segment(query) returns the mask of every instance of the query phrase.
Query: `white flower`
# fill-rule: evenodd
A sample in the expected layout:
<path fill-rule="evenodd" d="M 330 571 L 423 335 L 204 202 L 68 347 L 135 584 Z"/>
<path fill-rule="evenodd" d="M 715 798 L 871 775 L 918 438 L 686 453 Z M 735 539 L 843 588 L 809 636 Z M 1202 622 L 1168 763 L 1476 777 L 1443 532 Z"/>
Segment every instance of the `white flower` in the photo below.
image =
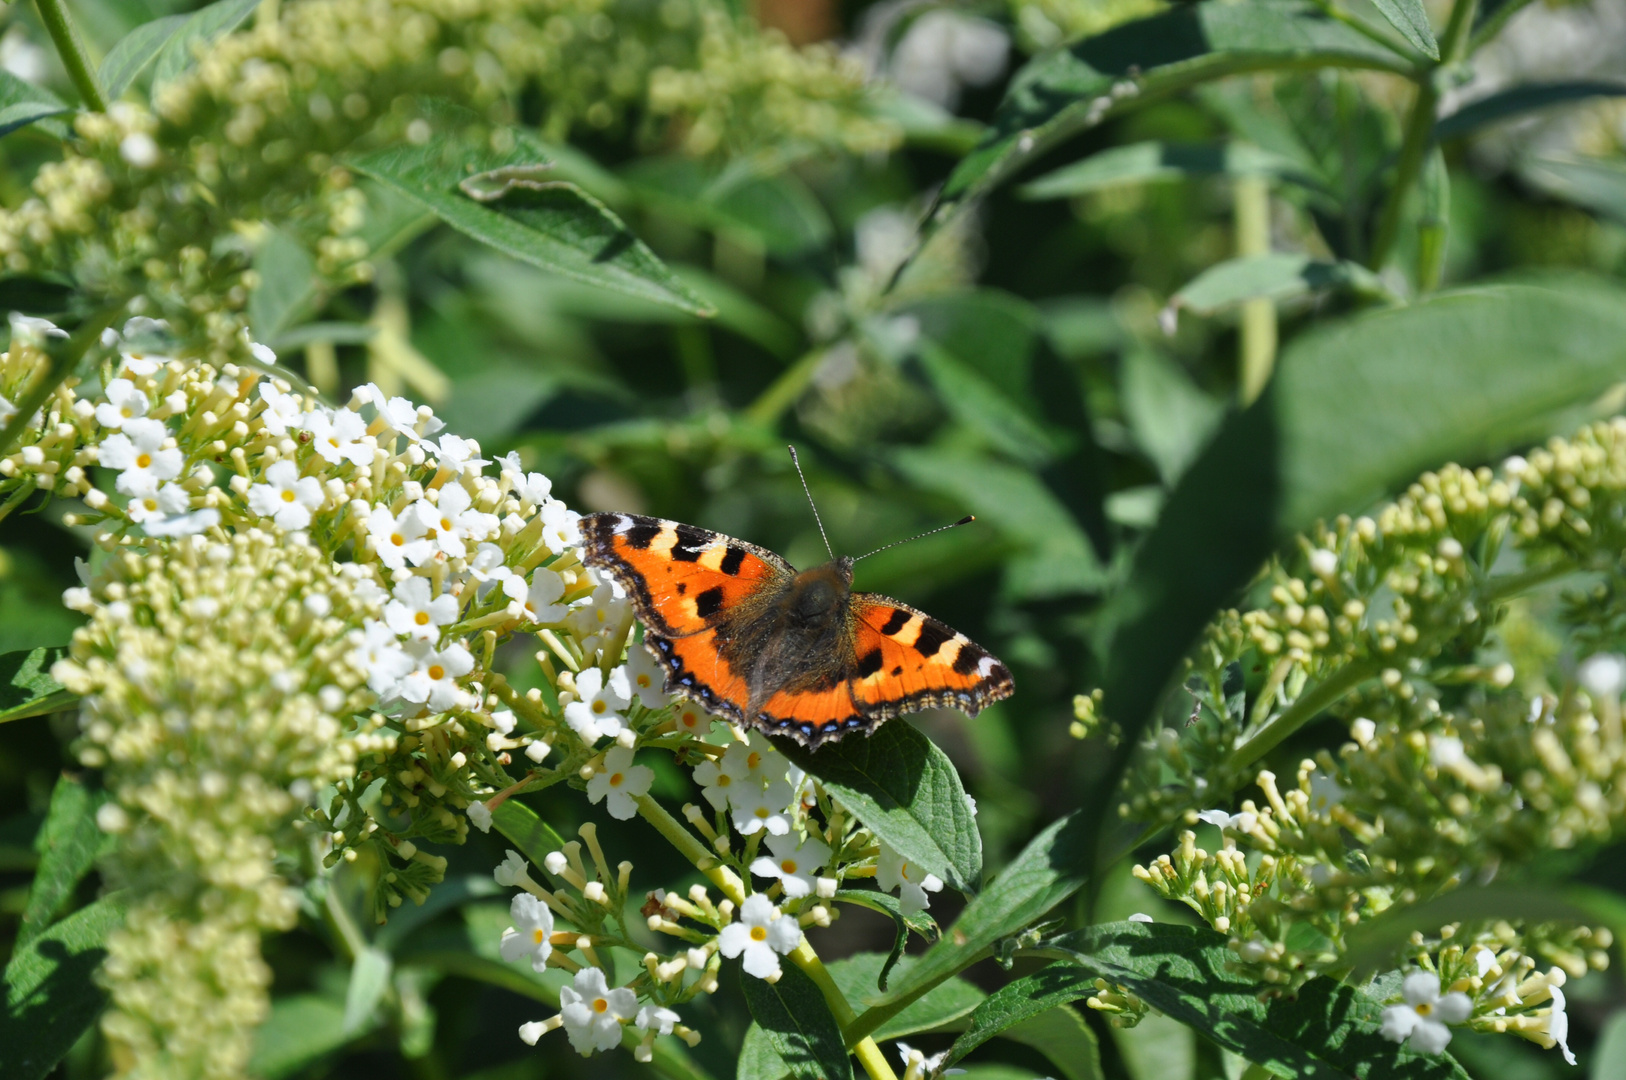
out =
<path fill-rule="evenodd" d="M 1329 578 L 1336 573 L 1338 565 L 1338 556 L 1328 549 L 1318 548 L 1311 552 L 1309 559 L 1310 568 L 1319 578 Z"/>
<path fill-rule="evenodd" d="M 554 930 L 553 914 L 544 902 L 527 892 L 522 892 L 514 897 L 511 903 L 511 918 L 515 925 L 504 930 L 500 944 L 500 954 L 505 961 L 512 962 L 529 958 L 534 971 L 545 972 L 552 949 L 550 938 Z"/>
<path fill-rule="evenodd" d="M 667 704 L 667 696 L 663 690 L 664 676 L 661 668 L 647 648 L 634 646 L 628 650 L 626 666 L 632 690 L 644 707 L 650 709 L 661 709 Z"/>
<path fill-rule="evenodd" d="M 262 381 L 259 385 L 259 394 L 265 406 L 259 416 L 266 432 L 278 438 L 285 437 L 289 431 L 300 427 L 304 402 L 300 396 L 290 392 L 284 392 L 268 381 Z M 310 414 L 312 421 L 323 414 L 318 412 Z"/>
<path fill-rule="evenodd" d="M 463 695 L 455 680 L 473 670 L 474 658 L 463 645 L 454 643 L 442 649 L 435 649 L 422 642 L 413 642 L 415 649 L 408 650 L 415 660 L 415 668 L 400 681 L 400 696 L 410 702 L 425 704 L 434 712 L 443 712 L 456 707 Z"/>
<path fill-rule="evenodd" d="M 1437 767 L 1449 770 L 1458 768 L 1468 761 L 1462 740 L 1456 737 L 1436 735 L 1428 738 L 1431 763 Z"/>
<path fill-rule="evenodd" d="M 144 530 L 150 537 L 175 537 L 195 535 L 218 525 L 220 521 L 219 510 L 212 508 L 205 508 L 168 517 L 148 519 L 141 524 Z"/>
<path fill-rule="evenodd" d="M 1451 992 L 1441 997 L 1439 976 L 1430 972 L 1414 972 L 1403 980 L 1402 993 L 1405 1003 L 1388 1007 L 1384 1010 L 1381 1031 L 1382 1036 L 1396 1043 L 1410 1042 L 1411 1048 L 1422 1053 L 1440 1054 L 1453 1038 L 1447 1025 L 1463 1023 L 1472 1012 L 1472 1001 L 1463 992 Z"/>
<path fill-rule="evenodd" d="M 578 699 L 565 706 L 565 722 L 590 746 L 603 737 L 614 737 L 624 729 L 625 722 L 619 711 L 629 706 L 631 696 L 624 667 L 615 669 L 607 680 L 598 668 L 588 668 L 575 677 Z"/>
<path fill-rule="evenodd" d="M 394 598 L 385 606 L 384 615 L 386 623 L 394 633 L 426 641 L 438 640 L 441 629 L 456 620 L 459 608 L 457 599 L 449 594 L 432 597 L 429 579 L 421 577 L 413 577 L 396 585 L 393 594 Z"/>
<path fill-rule="evenodd" d="M 511 574 L 502 581 L 503 592 L 515 601 L 510 606 L 510 614 L 530 624 L 557 623 L 566 617 L 569 610 L 565 604 L 556 603 L 563 595 L 565 587 L 562 577 L 554 570 L 539 567 L 533 574 L 528 586 L 519 574 Z"/>
<path fill-rule="evenodd" d="M 1376 731 L 1376 723 L 1368 718 L 1360 717 L 1353 721 L 1350 728 L 1351 738 L 1359 745 L 1363 747 L 1375 737 Z"/>
<path fill-rule="evenodd" d="M 425 436 L 434 434 L 444 427 L 443 422 L 436 418 L 427 407 L 421 409 L 404 397 L 388 398 L 376 384 L 369 383 L 364 387 L 356 389 L 354 397 L 360 402 L 372 404 L 389 430 L 405 436 L 412 442 L 420 442 Z"/>
<path fill-rule="evenodd" d="M 1155 921 L 1149 914 L 1137 912 L 1129 916 L 1127 921 L 1141 923 L 1145 923 L 1149 924 Z"/>
<path fill-rule="evenodd" d="M 467 554 L 466 540 L 481 541 L 498 529 L 499 521 L 495 515 L 471 509 L 472 497 L 463 486 L 453 483 L 442 488 L 436 504 L 424 499 L 417 504 L 418 513 L 428 526 L 427 537 L 450 558 L 461 558 Z"/>
<path fill-rule="evenodd" d="M 1565 994 L 1558 986 L 1549 986 L 1551 1000 L 1549 1012 L 1542 1019 L 1543 1027 L 1536 1029 L 1549 1039 L 1550 1043 L 1543 1042 L 1544 1048 L 1550 1049 L 1553 1044 L 1560 1048 L 1566 1063 L 1573 1066 L 1578 1063 L 1567 1043 L 1568 1025 Z"/>
<path fill-rule="evenodd" d="M 1257 815 L 1243 811 L 1234 815 L 1221 810 L 1209 810 L 1198 814 L 1198 820 L 1223 828 L 1246 833 L 1251 831 L 1257 820 Z"/>
<path fill-rule="evenodd" d="M 796 800 L 795 788 L 787 781 L 777 780 L 762 788 L 754 784 L 737 782 L 732 786 L 729 797 L 734 827 L 743 836 L 749 836 L 765 828 L 770 835 L 784 835 L 789 833 L 791 825 L 790 811 Z"/>
<path fill-rule="evenodd" d="M 962 84 L 980 86 L 992 81 L 1003 71 L 1009 46 L 1008 34 L 996 23 L 946 10 L 932 10 L 915 19 L 895 48 L 891 63 L 891 78 L 905 92 L 952 109 L 958 100 Z"/>
<path fill-rule="evenodd" d="M 702 786 L 702 794 L 715 810 L 726 810 L 729 795 L 735 780 L 731 774 L 723 769 L 719 763 L 709 758 L 705 758 L 694 768 L 694 780 Z"/>
<path fill-rule="evenodd" d="M 681 1018 L 676 1012 L 668 1008 L 654 1005 L 644 1005 L 639 1011 L 633 1022 L 634 1026 L 641 1031 L 652 1031 L 661 1035 L 670 1035 Z"/>
<path fill-rule="evenodd" d="M 369 688 L 386 702 L 398 695 L 402 681 L 416 666 L 414 660 L 400 645 L 394 632 L 381 622 L 369 619 L 365 623 L 352 656 L 355 663 L 366 669 Z"/>
<path fill-rule="evenodd" d="M 1346 791 L 1332 777 L 1318 770 L 1310 775 L 1309 810 L 1318 815 L 1326 815 L 1334 807 L 1342 802 Z"/>
<path fill-rule="evenodd" d="M 27 341 L 37 346 L 43 345 L 46 339 L 52 337 L 65 339 L 70 335 L 48 319 L 28 316 L 14 311 L 8 315 L 13 342 Z"/>
<path fill-rule="evenodd" d="M 312 447 L 324 460 L 336 465 L 346 460 L 359 468 L 370 467 L 375 457 L 376 442 L 366 434 L 366 424 L 358 414 L 347 409 L 329 410 L 313 410 L 305 419 L 305 424 L 312 436 Z"/>
<path fill-rule="evenodd" d="M 97 422 L 105 428 L 116 430 L 121 429 L 127 420 L 138 419 L 146 416 L 150 407 L 150 402 L 145 392 L 136 388 L 129 379 L 116 378 L 107 384 L 105 392 L 107 401 L 96 406 L 94 414 Z"/>
<path fill-rule="evenodd" d="M 775 978 L 781 971 L 779 955 L 790 954 L 799 944 L 803 935 L 795 917 L 780 914 L 765 895 L 757 893 L 746 898 L 739 910 L 739 919 L 723 928 L 717 939 L 719 952 L 726 958 L 743 957 L 743 967 L 748 974 L 764 979 Z"/>
<path fill-rule="evenodd" d="M 813 890 L 817 871 L 826 864 L 831 854 L 829 846 L 812 836 L 799 841 L 791 835 L 770 835 L 766 842 L 773 857 L 758 857 L 750 866 L 751 873 L 756 876 L 776 878 L 782 883 L 784 894 L 787 898 L 793 899 L 809 895 Z"/>
<path fill-rule="evenodd" d="M 482 584 L 479 593 L 483 596 L 493 584 L 504 583 L 510 578 L 517 576 L 513 570 L 506 565 L 506 553 L 498 544 L 488 542 L 478 544 L 474 557 L 469 562 L 468 571 L 470 576 Z"/>
<path fill-rule="evenodd" d="M 262 343 L 251 340 L 245 328 L 243 337 L 251 356 L 259 363 L 265 365 L 274 365 L 277 359 L 276 354 L 270 347 Z"/>
<path fill-rule="evenodd" d="M 699 705 L 688 701 L 681 701 L 674 720 L 677 730 L 683 734 L 695 738 L 701 738 L 711 731 L 715 719 Z M 715 804 L 719 810 L 722 804 Z M 699 779 L 698 770 L 695 778 Z"/>
<path fill-rule="evenodd" d="M 478 457 L 479 447 L 477 443 L 449 434 L 442 436 L 436 444 L 429 444 L 437 452 L 439 467 L 461 473 L 478 474 L 489 461 Z"/>
<path fill-rule="evenodd" d="M 628 820 L 637 815 L 636 797 L 647 794 L 654 777 L 653 770 L 645 766 L 631 764 L 635 753 L 632 749 L 618 745 L 605 754 L 604 765 L 587 783 L 587 793 L 591 802 L 595 804 L 607 800 L 606 807 L 609 814 L 619 820 Z"/>
<path fill-rule="evenodd" d="M 949 1075 L 964 1074 L 967 1070 L 959 1069 L 942 1070 L 942 1066 L 950 1051 L 946 1050 L 930 1056 L 904 1042 L 900 1041 L 895 1044 L 905 1064 L 905 1072 L 903 1080 L 919 1080 L 940 1075 Z"/>
<path fill-rule="evenodd" d="M 634 1017 L 638 999 L 633 991 L 626 988 L 610 989 L 603 971 L 595 967 L 586 967 L 576 973 L 572 985 L 560 989 L 561 1017 L 572 1046 L 584 1057 L 597 1050 L 610 1050 L 621 1043 L 621 1023 Z"/>
<path fill-rule="evenodd" d="M 551 551 L 557 554 L 568 548 L 580 546 L 579 513 L 571 510 L 560 501 L 551 499 L 542 505 L 541 512 L 543 523 L 542 540 Z M 616 590 L 612 584 L 612 593 Z"/>
<path fill-rule="evenodd" d="M 397 516 L 384 506 L 375 506 L 368 517 L 367 532 L 382 565 L 392 570 L 403 569 L 408 561 L 417 566 L 433 557 L 434 545 L 426 538 L 427 526 L 414 506 L 409 505 Z"/>
<path fill-rule="evenodd" d="M 186 512 L 190 509 L 190 496 L 178 483 L 167 482 L 155 494 L 131 499 L 125 509 L 132 522 L 144 525 L 151 521 L 159 520 Z"/>
<path fill-rule="evenodd" d="M 519 886 L 523 881 L 529 880 L 527 861 L 519 853 L 511 849 L 506 849 L 504 861 L 493 872 L 495 881 L 498 885 L 506 888 Z"/>
<path fill-rule="evenodd" d="M 484 802 L 476 801 L 468 805 L 466 812 L 471 824 L 483 833 L 489 833 L 494 818 L 491 811 Z"/>
<path fill-rule="evenodd" d="M 899 890 L 902 911 L 906 914 L 929 908 L 929 901 L 925 893 L 942 891 L 943 881 L 906 860 L 882 841 L 879 845 L 876 879 L 878 887 L 885 892 Z"/>
<path fill-rule="evenodd" d="M 1612 653 L 1599 653 L 1591 656 L 1581 663 L 1577 671 L 1577 680 L 1590 696 L 1597 698 L 1618 698 L 1626 681 L 1626 656 Z"/>
<path fill-rule="evenodd" d="M 286 531 L 294 531 L 306 528 L 310 524 L 312 511 L 319 509 L 326 499 L 320 481 L 313 477 L 301 477 L 294 462 L 284 459 L 274 463 L 266 469 L 264 475 L 265 483 L 253 485 L 247 493 L 247 502 L 252 511 L 264 517 L 272 517 L 277 526 Z"/>
<path fill-rule="evenodd" d="M 115 485 L 118 492 L 139 497 L 156 494 L 161 483 L 178 477 L 185 461 L 179 448 L 162 448 L 169 434 L 164 425 L 156 421 L 134 419 L 123 422 L 123 430 L 105 439 L 100 446 L 99 461 L 102 465 L 121 471 Z"/>

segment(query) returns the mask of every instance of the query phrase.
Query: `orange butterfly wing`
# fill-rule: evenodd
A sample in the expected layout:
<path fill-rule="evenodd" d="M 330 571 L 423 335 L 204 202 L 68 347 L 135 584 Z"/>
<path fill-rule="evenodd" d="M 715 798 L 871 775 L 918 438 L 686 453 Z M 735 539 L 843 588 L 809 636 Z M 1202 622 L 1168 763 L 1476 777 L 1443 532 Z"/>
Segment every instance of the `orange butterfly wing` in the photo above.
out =
<path fill-rule="evenodd" d="M 765 587 L 772 587 L 794 570 L 777 555 L 765 549 L 706 530 L 666 520 L 630 514 L 598 513 L 584 516 L 580 523 L 589 564 L 609 570 L 627 591 L 645 627 L 665 637 L 674 638 L 697 634 L 724 621 L 730 608 Z"/>
<path fill-rule="evenodd" d="M 852 596 L 851 617 L 856 664 L 850 685 L 853 699 L 866 716 L 876 722 L 926 708 L 955 707 L 974 717 L 980 709 L 1015 692 L 1011 673 L 998 659 L 947 625 L 897 601 L 875 594 L 858 593 Z"/>

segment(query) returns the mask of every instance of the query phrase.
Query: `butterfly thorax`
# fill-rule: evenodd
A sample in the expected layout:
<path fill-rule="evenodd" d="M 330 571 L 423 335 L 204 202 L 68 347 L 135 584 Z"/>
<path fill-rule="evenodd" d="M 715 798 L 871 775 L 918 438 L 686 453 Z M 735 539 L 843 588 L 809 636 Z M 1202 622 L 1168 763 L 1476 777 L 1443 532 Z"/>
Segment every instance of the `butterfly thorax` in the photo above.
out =
<path fill-rule="evenodd" d="M 852 559 L 844 558 L 794 574 L 775 594 L 768 596 L 754 612 L 744 613 L 723 648 L 733 669 L 745 672 L 752 699 L 746 715 L 754 715 L 753 709 L 780 691 L 800 692 L 828 688 L 849 677 L 841 660 L 849 651 L 842 648 L 850 632 L 848 622 L 851 597 Z"/>

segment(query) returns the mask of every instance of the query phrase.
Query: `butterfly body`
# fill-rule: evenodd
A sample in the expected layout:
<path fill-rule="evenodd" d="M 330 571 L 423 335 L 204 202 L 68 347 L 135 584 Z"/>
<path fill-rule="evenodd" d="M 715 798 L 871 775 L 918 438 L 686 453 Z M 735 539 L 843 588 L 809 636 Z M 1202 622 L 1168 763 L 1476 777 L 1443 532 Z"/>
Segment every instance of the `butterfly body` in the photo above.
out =
<path fill-rule="evenodd" d="M 924 708 L 953 705 L 971 715 L 1014 690 L 1008 669 L 984 650 L 936 620 L 887 597 L 852 591 L 853 559 L 841 558 L 801 572 L 769 550 L 689 525 L 629 514 L 599 513 L 582 518 L 586 564 L 613 574 L 627 591 L 646 630 L 644 642 L 666 670 L 666 691 L 688 696 L 729 719 L 814 746 L 852 731 L 870 731 L 887 719 Z"/>

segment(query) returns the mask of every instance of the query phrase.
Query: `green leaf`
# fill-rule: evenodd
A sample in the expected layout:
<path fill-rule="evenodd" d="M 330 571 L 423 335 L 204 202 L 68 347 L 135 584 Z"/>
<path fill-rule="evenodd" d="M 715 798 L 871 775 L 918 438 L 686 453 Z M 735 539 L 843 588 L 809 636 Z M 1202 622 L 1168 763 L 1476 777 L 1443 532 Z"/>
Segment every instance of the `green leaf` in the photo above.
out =
<path fill-rule="evenodd" d="M 258 5 L 258 0 L 216 0 L 218 1 L 193 13 L 164 42 L 154 57 L 153 87 L 158 86 L 182 74 L 194 65 L 198 54 L 232 31 L 250 16 Z"/>
<path fill-rule="evenodd" d="M 1442 141 L 1459 137 L 1473 132 L 1484 126 L 1527 112 L 1568 104 L 1596 97 L 1626 95 L 1626 82 L 1614 81 L 1580 80 L 1562 82 L 1525 84 L 1490 94 L 1469 103 L 1437 121 L 1433 133 L 1436 140 Z"/>
<path fill-rule="evenodd" d="M 1368 297 L 1393 299 L 1392 294 L 1375 274 L 1358 264 L 1346 260 L 1326 261 L 1302 254 L 1279 252 L 1231 259 L 1207 269 L 1178 291 L 1169 301 L 1169 311 L 1184 309 L 1206 316 L 1238 306 L 1249 300 L 1263 298 L 1281 301 L 1312 294 L 1346 289 Z"/>
<path fill-rule="evenodd" d="M 982 880 L 982 842 L 956 769 L 944 753 L 930 740 L 906 721 L 883 724 L 873 736 L 828 743 L 814 753 L 786 738 L 774 741 L 795 764 L 816 778 L 869 829 L 907 861 L 963 892 L 975 892 Z"/>
<path fill-rule="evenodd" d="M 978 199 L 1022 167 L 1065 140 L 1119 112 L 1214 79 L 1250 71 L 1336 67 L 1407 71 L 1400 57 L 1354 29 L 1328 16 L 1318 5 L 1297 0 L 1265 0 L 1236 4 L 1209 0 L 1128 23 L 1063 49 L 1038 56 L 1018 72 L 979 147 L 959 163 L 946 185 L 945 199 L 959 201 Z"/>
<path fill-rule="evenodd" d="M 7 71 L 0 70 L 0 136 L 37 121 L 72 111 L 71 107 L 49 91 L 26 81 Z"/>
<path fill-rule="evenodd" d="M 604 205 L 569 183 L 538 183 L 524 178 L 549 164 L 540 147 L 523 132 L 512 131 L 513 149 L 498 153 L 483 141 L 471 144 L 466 133 L 483 129 L 477 114 L 440 104 L 425 111 L 435 133 L 424 146 L 397 145 L 351 159 L 348 164 L 393 191 L 421 205 L 453 228 L 514 258 L 575 280 L 705 316 L 713 313 Z M 480 181 L 496 176 L 511 179 L 500 198 L 487 199 L 494 189 Z"/>
<path fill-rule="evenodd" d="M 347 990 L 343 1021 L 343 1034 L 353 1037 L 370 1025 L 375 1012 L 389 986 L 393 964 L 389 954 L 377 948 L 367 947 L 358 952 L 353 962 Z"/>
<path fill-rule="evenodd" d="M 813 980 L 794 965 L 786 964 L 778 981 L 771 985 L 764 980 L 748 975 L 741 975 L 742 988 L 753 1018 L 766 1034 L 770 1043 L 792 1075 L 801 1080 L 851 1080 L 852 1070 L 839 1025 Z"/>
<path fill-rule="evenodd" d="M 104 89 L 108 101 L 118 100 L 147 66 L 151 64 L 170 41 L 189 22 L 190 14 L 175 14 L 152 20 L 136 27 L 119 40 L 107 53 L 98 70 L 98 80 Z"/>
<path fill-rule="evenodd" d="M 1223 417 L 1224 405 L 1200 389 L 1174 360 L 1150 348 L 1136 347 L 1124 352 L 1120 380 L 1124 414 L 1141 450 L 1153 461 L 1165 485 L 1172 486 L 1208 441 Z"/>
<path fill-rule="evenodd" d="M 1075 517 L 1035 471 L 981 455 L 937 449 L 905 449 L 896 450 L 890 461 L 916 486 L 948 496 L 1022 546 L 1021 552 L 1006 561 L 1003 587 L 1012 599 L 1049 599 L 1099 591 L 1106 580 L 1105 570 Z"/>
<path fill-rule="evenodd" d="M 45 930 L 71 897 L 75 888 L 112 839 L 97 826 L 96 811 L 104 800 L 100 791 L 92 789 L 77 777 L 62 774 L 54 787 L 45 821 L 34 842 L 40 858 L 18 932 L 18 945 L 26 944 Z"/>
<path fill-rule="evenodd" d="M 1371 0 L 1380 12 L 1402 35 L 1409 43 L 1430 59 L 1436 61 L 1440 60 L 1439 48 L 1426 12 L 1419 0 Z"/>
<path fill-rule="evenodd" d="M 0 723 L 47 714 L 67 707 L 77 701 L 77 696 L 68 691 L 49 675 L 49 670 L 54 663 L 68 655 L 67 647 L 50 646 L 0 655 Z"/>
<path fill-rule="evenodd" d="M 1551 196 L 1567 201 L 1626 226 L 1626 166 L 1616 160 L 1574 157 L 1542 156 L 1521 162 L 1518 167 L 1519 176 L 1532 186 Z"/>
<path fill-rule="evenodd" d="M 496 829 L 515 844 L 519 851 L 536 867 L 541 868 L 549 852 L 562 850 L 565 842 L 556 831 L 528 807 L 510 797 L 493 812 L 492 823 Z"/>
<path fill-rule="evenodd" d="M 1359 1080 L 1467 1080 L 1467 1074 L 1448 1056 L 1417 1054 L 1381 1036 L 1382 1005 L 1354 987 L 1323 977 L 1313 979 L 1294 994 L 1259 999 L 1257 980 L 1229 970 L 1234 959 L 1225 936 L 1203 928 L 1127 922 L 1090 927 L 1047 943 L 1042 951 L 1079 965 L 1085 972 L 1126 987 L 1156 1009 L 1196 1029 L 1220 1047 L 1234 1051 L 1279 1077 L 1309 1080 L 1355 1077 Z"/>
<path fill-rule="evenodd" d="M 1053 823 L 1037 837 L 968 905 L 947 933 L 900 977 L 896 985 L 875 1003 L 877 1007 L 865 1015 L 871 1031 L 923 993 L 985 956 L 997 939 L 1010 936 L 1041 917 L 1081 886 L 1086 874 L 1081 870 L 1091 831 L 1091 825 L 1075 812 Z"/>
<path fill-rule="evenodd" d="M 1593 1052 L 1590 1073 L 1591 1080 L 1613 1080 L 1626 1075 L 1626 1010 L 1616 1009 L 1603 1025 Z"/>
<path fill-rule="evenodd" d="M 8 1080 L 42 1080 L 100 1014 L 106 997 L 93 977 L 106 953 L 103 946 L 109 932 L 121 923 L 125 911 L 123 897 L 113 893 L 83 908 L 54 925 L 14 952 L 4 971 L 6 997 L 4 1014 L 0 1016 L 0 1046 L 4 1046 Z"/>
<path fill-rule="evenodd" d="M 301 994 L 274 1000 L 269 1016 L 255 1033 L 255 1042 L 249 1068 L 250 1074 L 263 1080 L 278 1080 L 295 1075 L 324 1056 L 341 1048 L 351 1040 L 344 1026 L 345 1007 L 330 999 L 316 994 Z"/>
<path fill-rule="evenodd" d="M 807 187 L 790 172 L 767 176 L 756 162 L 744 162 L 719 174 L 689 158 L 644 158 L 627 170 L 626 180 L 642 202 L 691 225 L 713 230 L 776 256 L 791 257 L 826 246 L 832 231 L 828 216 Z"/>
<path fill-rule="evenodd" d="M 1492 285 L 1439 294 L 1401 309 L 1377 311 L 1330 323 L 1298 338 L 1285 350 L 1275 378 L 1254 406 L 1232 415 L 1173 492 L 1155 527 L 1136 553 L 1126 586 L 1104 606 L 1097 647 L 1106 664 L 1105 706 L 1131 746 L 1169 679 L 1208 618 L 1253 576 L 1273 548 L 1322 517 L 1361 509 L 1424 469 L 1461 457 L 1480 460 L 1506 449 L 1540 418 L 1604 391 L 1626 366 L 1626 291 L 1600 280 L 1576 277 L 1539 284 Z M 1112 784 L 1102 784 L 1088 796 L 1095 808 L 1111 798 Z"/>
<path fill-rule="evenodd" d="M 977 431 L 990 444 L 1011 457 L 1032 467 L 1040 466 L 1054 456 L 1057 440 L 1026 410 L 964 363 L 953 352 L 924 337 L 915 344 L 915 352 L 945 407 L 961 421 Z"/>
<path fill-rule="evenodd" d="M 1109 1032 L 1130 1080 L 1194 1080 L 1197 1076 L 1197 1038 L 1192 1029 L 1169 1017 L 1154 1013 L 1148 1015 L 1132 1028 L 1110 1028 Z"/>
<path fill-rule="evenodd" d="M 1041 1053 L 1050 1060 L 1062 1080 L 1103 1080 L 1098 1043 L 1095 1034 L 1079 1011 L 1066 1005 L 1052 1008 L 1001 1031 L 1002 1038 L 1024 1044 Z"/>
<path fill-rule="evenodd" d="M 843 889 L 835 891 L 834 901 L 850 903 L 886 914 L 893 919 L 895 928 L 895 943 L 876 977 L 875 988 L 885 992 L 891 971 L 902 955 L 907 944 L 909 931 L 913 930 L 932 943 L 939 939 L 940 932 L 935 920 L 925 911 L 904 913 L 899 897 L 876 890 Z"/>
<path fill-rule="evenodd" d="M 282 229 L 270 228 L 255 253 L 253 265 L 260 281 L 249 299 L 248 311 L 256 340 L 284 346 L 288 331 L 315 314 L 319 292 L 315 261 L 300 241 Z"/>
<path fill-rule="evenodd" d="M 984 1000 L 970 1017 L 970 1025 L 949 1050 L 945 1065 L 952 1065 L 976 1048 L 1007 1029 L 1094 993 L 1095 976 L 1071 964 L 1057 963 L 1006 985 Z"/>
<path fill-rule="evenodd" d="M 778 1053 L 765 1029 L 760 1024 L 752 1023 L 745 1034 L 736 1066 L 736 1080 L 777 1080 L 790 1075 L 790 1070 Z"/>
<path fill-rule="evenodd" d="M 47 315 L 59 314 L 68 310 L 75 294 L 75 287 L 70 281 L 46 276 L 15 275 L 0 278 L 0 310 L 21 312 L 26 314 Z"/>
<path fill-rule="evenodd" d="M 872 1033 L 878 1042 L 902 1038 L 922 1032 L 948 1030 L 961 1025 L 986 997 L 982 991 L 963 979 L 952 978 L 941 983 L 894 1016 Z M 879 953 L 862 953 L 828 964 L 828 971 L 848 1001 L 859 1001 L 873 993 L 886 960 Z M 899 970 L 906 974 L 916 959 L 912 957 L 905 957 Z"/>
<path fill-rule="evenodd" d="M 1320 190 L 1320 185 L 1291 158 L 1244 142 L 1176 143 L 1151 141 L 1109 148 L 1044 175 L 1024 185 L 1018 192 L 1022 197 L 1037 200 L 1073 197 L 1120 185 L 1162 181 L 1209 175 L 1264 175 L 1300 183 Z"/>

